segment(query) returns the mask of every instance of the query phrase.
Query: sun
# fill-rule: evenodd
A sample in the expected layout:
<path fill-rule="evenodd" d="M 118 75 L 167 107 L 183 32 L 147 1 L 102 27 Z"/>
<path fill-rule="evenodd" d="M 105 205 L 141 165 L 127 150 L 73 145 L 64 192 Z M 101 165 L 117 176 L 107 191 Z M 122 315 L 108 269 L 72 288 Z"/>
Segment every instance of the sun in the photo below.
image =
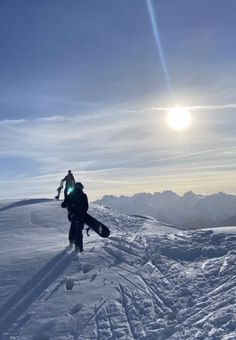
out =
<path fill-rule="evenodd" d="M 191 114 L 188 109 L 180 107 L 176 107 L 176 108 L 171 109 L 167 117 L 167 122 L 169 126 L 173 129 L 177 131 L 181 131 L 184 130 L 190 126 L 191 120 Z"/>

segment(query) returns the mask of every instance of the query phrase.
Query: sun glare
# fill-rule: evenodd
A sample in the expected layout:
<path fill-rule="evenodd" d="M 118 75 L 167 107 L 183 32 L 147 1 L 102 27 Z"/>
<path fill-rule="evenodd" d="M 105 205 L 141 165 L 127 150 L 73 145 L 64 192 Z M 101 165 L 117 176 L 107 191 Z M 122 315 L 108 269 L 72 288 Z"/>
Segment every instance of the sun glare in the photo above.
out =
<path fill-rule="evenodd" d="M 169 126 L 173 129 L 177 131 L 181 131 L 189 127 L 189 126 L 191 122 L 191 115 L 187 108 L 176 107 L 176 108 L 171 109 L 167 117 L 167 122 Z"/>

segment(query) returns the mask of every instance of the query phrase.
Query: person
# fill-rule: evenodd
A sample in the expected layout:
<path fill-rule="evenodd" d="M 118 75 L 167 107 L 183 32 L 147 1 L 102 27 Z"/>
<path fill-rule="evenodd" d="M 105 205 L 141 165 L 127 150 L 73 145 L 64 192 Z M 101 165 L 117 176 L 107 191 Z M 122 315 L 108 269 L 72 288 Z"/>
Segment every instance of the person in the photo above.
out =
<path fill-rule="evenodd" d="M 68 218 L 71 223 L 69 234 L 69 238 L 70 246 L 74 246 L 72 245 L 75 244 L 75 252 L 83 252 L 83 235 L 82 231 L 84 227 L 85 219 L 86 214 L 89 208 L 87 195 L 83 191 L 84 187 L 82 183 L 78 182 L 74 185 L 74 189 L 71 193 L 67 195 L 61 205 L 62 208 L 67 208 L 68 212 Z"/>
<path fill-rule="evenodd" d="M 65 199 L 69 192 L 70 193 L 74 188 L 75 184 L 75 180 L 73 175 L 71 171 L 72 170 L 68 170 L 68 174 L 62 179 L 61 183 L 65 182 L 64 197 L 65 197 Z"/>

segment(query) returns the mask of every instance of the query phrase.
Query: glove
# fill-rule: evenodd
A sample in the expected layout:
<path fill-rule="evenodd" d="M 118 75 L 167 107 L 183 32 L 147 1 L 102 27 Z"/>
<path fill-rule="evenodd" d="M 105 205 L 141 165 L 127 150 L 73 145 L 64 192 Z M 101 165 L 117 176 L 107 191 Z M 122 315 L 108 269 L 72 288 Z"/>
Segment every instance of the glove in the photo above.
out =
<path fill-rule="evenodd" d="M 65 199 L 61 204 L 62 209 L 63 208 L 66 208 L 67 205 L 66 204 Z"/>

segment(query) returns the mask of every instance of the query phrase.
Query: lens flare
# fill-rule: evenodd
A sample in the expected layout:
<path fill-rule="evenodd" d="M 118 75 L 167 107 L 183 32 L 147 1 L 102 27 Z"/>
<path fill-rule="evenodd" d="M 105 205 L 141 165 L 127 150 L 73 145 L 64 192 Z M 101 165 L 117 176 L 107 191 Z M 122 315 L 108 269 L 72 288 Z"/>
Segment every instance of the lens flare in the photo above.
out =
<path fill-rule="evenodd" d="M 154 11 L 152 0 L 146 0 L 147 2 L 148 11 L 151 23 L 152 28 L 156 43 L 160 59 L 161 63 L 164 73 L 167 85 L 170 92 L 172 92 L 172 88 L 168 71 L 165 59 L 161 42 L 160 35 L 158 29 L 157 20 Z"/>
<path fill-rule="evenodd" d="M 67 191 L 68 196 L 71 192 L 73 192 L 74 188 L 73 187 L 69 187 Z"/>

